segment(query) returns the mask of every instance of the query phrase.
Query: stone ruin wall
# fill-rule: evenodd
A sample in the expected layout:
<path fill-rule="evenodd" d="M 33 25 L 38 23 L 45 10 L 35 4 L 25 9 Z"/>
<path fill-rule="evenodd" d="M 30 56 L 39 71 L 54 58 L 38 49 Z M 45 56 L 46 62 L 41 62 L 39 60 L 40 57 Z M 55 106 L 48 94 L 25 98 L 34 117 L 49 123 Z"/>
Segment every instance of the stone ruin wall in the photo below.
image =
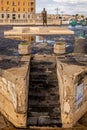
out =
<path fill-rule="evenodd" d="M 17 76 L 12 74 L 7 71 L 3 70 L 0 70 L 0 112 L 13 124 L 17 127 L 26 127 L 27 123 L 27 106 L 28 102 L 27 104 L 28 97 L 27 99 L 28 93 L 29 77 L 29 73 L 28 71 L 24 80 L 24 77 L 17 77 Z"/>
<path fill-rule="evenodd" d="M 68 67 L 66 67 L 67 65 L 63 65 L 62 63 L 58 61 L 57 64 L 57 71 L 59 86 L 60 96 L 61 110 L 61 114 L 63 126 L 64 127 L 66 128 L 74 126 L 79 119 L 85 114 L 86 111 L 87 113 L 87 68 L 85 67 L 86 68 L 81 67 L 81 68 L 77 66 L 76 69 L 75 73 L 65 73 L 65 71 L 68 72 Z M 71 70 L 72 71 L 72 67 L 68 65 L 69 67 Z M 75 65 L 74 67 L 73 69 L 75 69 Z M 81 81 L 79 84 L 80 79 Z"/>

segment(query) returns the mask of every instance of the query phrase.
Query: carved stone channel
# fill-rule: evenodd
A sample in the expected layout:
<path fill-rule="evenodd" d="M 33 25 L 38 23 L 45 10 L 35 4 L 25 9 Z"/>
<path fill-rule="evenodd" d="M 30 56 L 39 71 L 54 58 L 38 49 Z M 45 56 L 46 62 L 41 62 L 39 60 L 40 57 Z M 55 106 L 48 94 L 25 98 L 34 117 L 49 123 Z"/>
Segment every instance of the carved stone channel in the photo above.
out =
<path fill-rule="evenodd" d="M 29 98 L 28 107 L 28 125 L 31 126 L 57 126 L 61 127 L 62 126 L 61 119 L 60 100 L 59 102 L 59 89 L 57 77 L 56 64 L 56 58 L 53 56 L 48 57 L 40 56 L 32 57 L 30 65 L 30 80 L 29 91 L 29 95 L 28 100 Z"/>

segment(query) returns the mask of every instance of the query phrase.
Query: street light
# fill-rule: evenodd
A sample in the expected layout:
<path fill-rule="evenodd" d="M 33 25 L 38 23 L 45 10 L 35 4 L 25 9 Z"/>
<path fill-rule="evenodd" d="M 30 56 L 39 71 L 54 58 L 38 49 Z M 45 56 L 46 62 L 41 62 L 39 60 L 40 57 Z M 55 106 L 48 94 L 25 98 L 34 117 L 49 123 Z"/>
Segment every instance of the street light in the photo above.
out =
<path fill-rule="evenodd" d="M 64 11 L 61 11 L 61 16 L 63 16 Z"/>
<path fill-rule="evenodd" d="M 57 12 L 57 20 L 59 18 L 58 15 L 58 11 L 61 9 L 57 8 L 55 9 Z"/>
<path fill-rule="evenodd" d="M 64 11 L 61 11 L 61 25 L 63 20 L 63 15 Z"/>

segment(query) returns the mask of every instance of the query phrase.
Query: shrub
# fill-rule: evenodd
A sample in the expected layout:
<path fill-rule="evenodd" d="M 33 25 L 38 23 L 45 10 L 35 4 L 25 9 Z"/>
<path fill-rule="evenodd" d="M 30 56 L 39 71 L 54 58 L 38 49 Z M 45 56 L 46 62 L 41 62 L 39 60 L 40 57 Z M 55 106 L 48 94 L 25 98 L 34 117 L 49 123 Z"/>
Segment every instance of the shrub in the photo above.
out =
<path fill-rule="evenodd" d="M 64 42 L 56 42 L 56 45 L 64 45 L 66 43 Z"/>

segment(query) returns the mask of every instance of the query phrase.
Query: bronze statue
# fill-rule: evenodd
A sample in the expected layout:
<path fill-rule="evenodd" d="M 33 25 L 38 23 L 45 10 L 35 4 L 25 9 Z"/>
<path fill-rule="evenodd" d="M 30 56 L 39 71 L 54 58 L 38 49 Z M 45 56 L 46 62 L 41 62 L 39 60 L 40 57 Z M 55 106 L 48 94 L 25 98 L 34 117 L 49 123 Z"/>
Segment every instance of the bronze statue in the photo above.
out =
<path fill-rule="evenodd" d="M 45 8 L 43 8 L 42 15 L 43 21 L 43 25 L 47 25 L 47 10 L 46 12 Z"/>

